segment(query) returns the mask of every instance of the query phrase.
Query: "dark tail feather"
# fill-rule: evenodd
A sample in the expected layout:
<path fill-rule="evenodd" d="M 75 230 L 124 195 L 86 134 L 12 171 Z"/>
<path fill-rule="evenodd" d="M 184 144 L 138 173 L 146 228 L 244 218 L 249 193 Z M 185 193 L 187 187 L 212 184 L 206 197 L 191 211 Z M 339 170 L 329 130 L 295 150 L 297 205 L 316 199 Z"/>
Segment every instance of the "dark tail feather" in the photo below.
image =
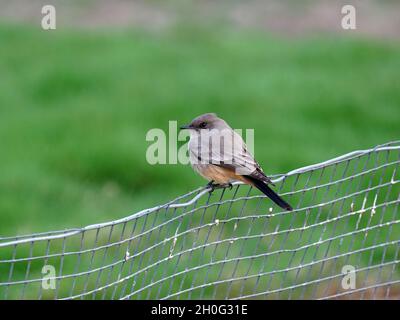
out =
<path fill-rule="evenodd" d="M 286 202 L 277 194 L 270 188 L 269 188 L 267 184 L 257 179 L 250 176 L 246 176 L 247 179 L 251 181 L 254 185 L 256 187 L 262 192 L 279 206 L 284 209 L 289 210 L 287 211 L 292 211 L 293 209 L 291 205 Z"/>

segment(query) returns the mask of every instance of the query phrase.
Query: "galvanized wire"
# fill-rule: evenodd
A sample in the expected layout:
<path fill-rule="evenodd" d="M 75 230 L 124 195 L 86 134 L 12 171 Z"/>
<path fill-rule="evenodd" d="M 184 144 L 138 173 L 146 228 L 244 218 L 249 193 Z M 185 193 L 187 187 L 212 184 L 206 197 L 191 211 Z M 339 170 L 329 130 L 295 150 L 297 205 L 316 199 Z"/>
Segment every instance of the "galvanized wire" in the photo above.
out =
<path fill-rule="evenodd" d="M 395 141 L 366 150 L 355 151 L 324 162 L 294 170 L 286 174 L 273 176 L 277 192 L 295 207 L 292 212 L 283 211 L 257 190 L 237 182 L 232 189 L 216 189 L 212 194 L 208 188 L 200 188 L 163 205 L 143 210 L 121 219 L 79 228 L 17 236 L 0 237 L 0 299 L 400 299 L 400 218 L 398 210 L 400 199 L 400 141 Z M 45 273 L 43 266 L 54 268 L 54 273 Z"/>

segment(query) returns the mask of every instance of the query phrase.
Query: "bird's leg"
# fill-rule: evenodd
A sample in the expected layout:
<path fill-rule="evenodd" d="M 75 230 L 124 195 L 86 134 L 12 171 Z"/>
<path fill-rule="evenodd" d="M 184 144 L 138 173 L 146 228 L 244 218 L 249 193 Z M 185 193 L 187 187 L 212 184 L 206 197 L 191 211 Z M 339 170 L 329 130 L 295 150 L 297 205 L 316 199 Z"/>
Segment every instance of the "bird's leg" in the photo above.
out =
<path fill-rule="evenodd" d="M 225 188 L 229 187 L 230 189 L 231 190 L 233 186 L 232 183 L 218 184 L 214 183 L 214 180 L 213 180 L 209 182 L 206 187 L 209 188 L 211 188 L 210 193 L 212 193 L 215 189 L 220 188 Z"/>
<path fill-rule="evenodd" d="M 212 193 L 215 189 L 224 188 L 228 185 L 224 184 L 213 183 L 216 181 L 212 180 L 207 184 L 206 188 L 207 186 L 207 188 L 211 188 L 212 189 L 208 192 Z"/>
<path fill-rule="evenodd" d="M 208 184 L 207 182 L 206 188 L 210 188 L 209 194 L 210 192 L 211 194 L 218 185 L 216 184 L 214 184 L 214 180 L 211 180 Z"/>

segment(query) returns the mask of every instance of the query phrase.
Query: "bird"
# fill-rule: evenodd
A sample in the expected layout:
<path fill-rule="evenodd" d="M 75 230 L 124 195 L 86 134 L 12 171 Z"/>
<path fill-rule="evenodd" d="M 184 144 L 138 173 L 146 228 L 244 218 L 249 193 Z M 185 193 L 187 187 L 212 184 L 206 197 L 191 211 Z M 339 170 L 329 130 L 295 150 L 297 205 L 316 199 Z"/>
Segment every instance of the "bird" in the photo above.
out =
<path fill-rule="evenodd" d="M 215 113 L 206 113 L 195 118 L 188 124 L 180 127 L 181 130 L 185 129 L 189 130 L 190 136 L 188 145 L 189 157 L 189 161 L 193 169 L 208 181 L 207 187 L 211 188 L 211 192 L 216 188 L 232 187 L 232 182 L 240 181 L 258 189 L 280 207 L 288 211 L 293 211 L 292 206 L 271 189 L 269 185 L 275 186 L 271 180 L 264 172 L 261 167 L 248 150 L 241 136 L 232 129 L 224 119 L 218 117 Z"/>

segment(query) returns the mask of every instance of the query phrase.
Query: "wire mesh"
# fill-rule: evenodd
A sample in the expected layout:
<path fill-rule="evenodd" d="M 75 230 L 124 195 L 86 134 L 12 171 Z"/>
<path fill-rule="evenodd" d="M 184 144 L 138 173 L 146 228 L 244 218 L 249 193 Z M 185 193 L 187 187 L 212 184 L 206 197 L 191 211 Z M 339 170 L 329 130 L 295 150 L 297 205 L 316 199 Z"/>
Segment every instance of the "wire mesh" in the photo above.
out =
<path fill-rule="evenodd" d="M 206 188 L 200 188 L 163 205 L 141 211 L 123 219 L 81 228 L 12 237 L 0 237 L 0 299 L 320 299 L 400 299 L 400 274 L 399 263 L 400 221 L 398 211 L 400 196 L 399 182 L 400 142 L 392 142 L 367 150 L 356 151 L 325 162 L 295 170 L 283 175 L 272 176 L 278 191 L 294 208 L 293 212 L 283 211 L 258 191 L 246 185 L 237 184 L 231 189 L 218 189 L 211 193 Z M 348 275 L 354 276 L 354 283 L 348 282 Z"/>

